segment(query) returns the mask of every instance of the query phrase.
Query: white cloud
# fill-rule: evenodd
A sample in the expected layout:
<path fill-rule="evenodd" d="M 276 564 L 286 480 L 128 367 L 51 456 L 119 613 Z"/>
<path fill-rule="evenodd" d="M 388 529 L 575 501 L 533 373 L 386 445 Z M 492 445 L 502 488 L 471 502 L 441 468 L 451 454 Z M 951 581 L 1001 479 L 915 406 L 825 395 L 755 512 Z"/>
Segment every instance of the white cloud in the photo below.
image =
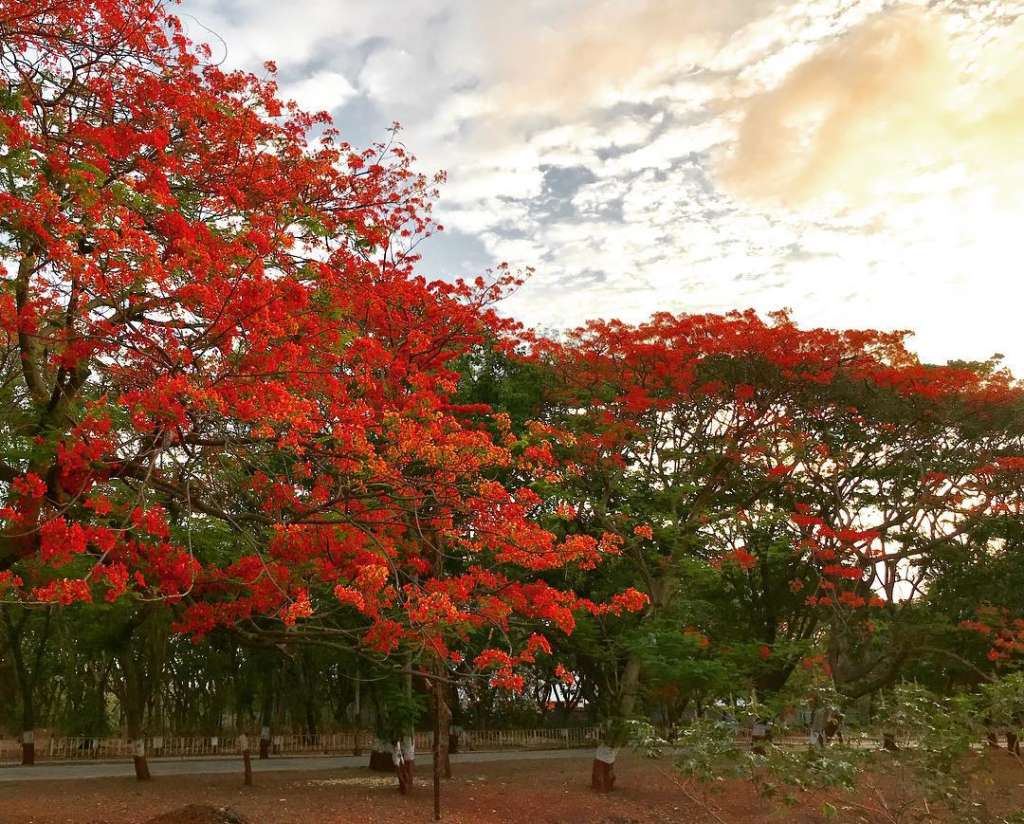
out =
<path fill-rule="evenodd" d="M 296 83 L 285 85 L 280 91 L 282 98 L 295 100 L 301 107 L 309 111 L 329 111 L 339 108 L 356 95 L 357 91 L 342 73 L 334 71 L 320 71 L 303 79 Z"/>

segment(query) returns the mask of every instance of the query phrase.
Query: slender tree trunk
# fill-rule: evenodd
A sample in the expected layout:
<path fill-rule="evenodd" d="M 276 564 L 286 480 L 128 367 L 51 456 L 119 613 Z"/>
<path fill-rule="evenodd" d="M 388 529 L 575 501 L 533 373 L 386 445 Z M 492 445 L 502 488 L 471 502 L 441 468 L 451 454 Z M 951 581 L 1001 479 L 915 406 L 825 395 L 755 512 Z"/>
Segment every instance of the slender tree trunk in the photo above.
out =
<path fill-rule="evenodd" d="M 251 756 L 248 735 L 242 734 L 239 738 L 239 745 L 242 752 L 243 762 L 244 786 L 252 786 L 252 771 Z"/>
<path fill-rule="evenodd" d="M 259 743 L 259 760 L 265 760 L 269 758 L 271 742 L 271 719 L 274 701 L 273 678 L 272 672 L 265 677 L 260 716 L 261 729 Z"/>
<path fill-rule="evenodd" d="M 442 696 L 442 684 L 440 679 L 434 681 L 433 686 L 434 705 L 433 710 L 432 769 L 433 797 L 433 818 L 436 822 L 441 820 L 441 807 L 440 802 L 442 763 L 442 706 L 444 702 Z"/>
<path fill-rule="evenodd" d="M 4 609 L 3 617 L 8 639 L 8 645 L 14 665 L 16 679 L 21 698 L 22 711 L 21 716 L 21 733 L 22 765 L 29 766 L 35 764 L 35 748 L 34 735 L 36 722 L 35 703 L 35 686 L 41 666 L 42 656 L 48 639 L 51 613 L 47 610 L 43 627 L 37 642 L 31 671 L 23 649 L 24 632 L 30 613 L 23 609 L 20 619 L 15 622 L 9 609 Z"/>
<path fill-rule="evenodd" d="M 446 780 L 452 778 L 452 771 L 450 757 L 450 743 L 452 714 L 445 696 L 444 684 L 439 681 L 434 684 L 437 692 L 436 712 L 438 716 L 436 727 L 439 731 L 439 756 L 441 769 Z"/>
<path fill-rule="evenodd" d="M 35 744 L 34 740 L 35 720 L 34 701 L 30 691 L 23 696 L 22 731 L 21 739 L 22 743 L 22 765 L 35 765 Z"/>
<path fill-rule="evenodd" d="M 399 773 L 400 791 L 404 793 L 412 792 L 414 782 L 415 758 L 415 728 L 411 723 L 407 733 L 400 742 L 401 760 Z M 407 699 L 411 701 L 413 693 L 413 663 L 411 652 L 407 659 L 405 667 L 405 690 Z"/>
<path fill-rule="evenodd" d="M 155 608 L 147 605 L 125 626 L 121 649 L 116 654 L 120 664 L 122 675 L 121 689 L 118 693 L 129 739 L 132 743 L 134 769 L 137 780 L 143 781 L 151 778 L 147 760 L 146 741 L 146 713 L 152 694 L 158 689 L 166 653 L 167 625 L 162 622 L 167 613 L 158 613 Z"/>
<path fill-rule="evenodd" d="M 354 709 L 353 713 L 354 739 L 353 755 L 359 757 L 362 753 L 360 736 L 362 719 L 361 694 L 361 684 L 360 669 L 357 662 L 354 683 Z"/>

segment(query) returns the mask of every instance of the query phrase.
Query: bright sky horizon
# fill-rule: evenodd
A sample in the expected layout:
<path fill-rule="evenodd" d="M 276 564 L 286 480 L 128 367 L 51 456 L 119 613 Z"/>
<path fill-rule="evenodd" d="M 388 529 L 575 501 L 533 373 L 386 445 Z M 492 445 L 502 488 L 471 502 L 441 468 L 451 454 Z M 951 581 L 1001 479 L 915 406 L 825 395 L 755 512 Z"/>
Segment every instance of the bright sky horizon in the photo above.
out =
<path fill-rule="evenodd" d="M 261 72 L 264 60 L 277 62 L 282 94 L 313 110 L 330 110 L 344 138 L 359 147 L 383 138 L 392 120 L 403 123 L 402 139 L 423 172 L 448 171 L 434 215 L 446 230 L 423 243 L 420 271 L 428 277 L 472 276 L 502 261 L 537 272 L 503 309 L 529 325 L 563 329 L 600 316 L 636 322 L 656 311 L 691 312 L 790 308 L 801 325 L 913 330 L 910 346 L 925 360 L 984 359 L 999 351 L 1018 376 L 1024 376 L 1024 280 L 1016 231 L 1024 224 L 1024 8 L 1022 0 L 810 0 L 787 2 L 760 0 L 435 0 L 307 0 L 299 5 L 263 0 L 183 0 L 179 12 L 194 39 L 208 41 L 227 65 Z"/>

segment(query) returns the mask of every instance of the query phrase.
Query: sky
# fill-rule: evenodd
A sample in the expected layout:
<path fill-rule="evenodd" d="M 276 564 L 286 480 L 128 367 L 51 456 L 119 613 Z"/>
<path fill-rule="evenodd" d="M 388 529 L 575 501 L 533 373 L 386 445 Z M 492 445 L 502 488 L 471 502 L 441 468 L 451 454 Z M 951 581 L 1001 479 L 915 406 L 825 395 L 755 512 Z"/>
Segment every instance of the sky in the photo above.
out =
<path fill-rule="evenodd" d="M 448 172 L 434 215 L 446 230 L 423 242 L 420 272 L 429 277 L 473 276 L 503 261 L 535 273 L 502 308 L 529 325 L 557 331 L 597 317 L 639 321 L 656 311 L 692 312 L 789 309 L 801 325 L 914 330 L 911 346 L 928 362 L 985 358 L 1000 352 L 1017 375 L 1024 375 L 1024 81 L 1024 0 L 774 0 L 301 0 L 183 0 L 179 13 L 194 39 L 208 41 L 225 65 L 258 71 L 269 58 L 277 63 L 282 94 L 310 109 L 331 111 L 343 137 L 357 147 L 382 139 L 393 120 L 422 172 Z"/>

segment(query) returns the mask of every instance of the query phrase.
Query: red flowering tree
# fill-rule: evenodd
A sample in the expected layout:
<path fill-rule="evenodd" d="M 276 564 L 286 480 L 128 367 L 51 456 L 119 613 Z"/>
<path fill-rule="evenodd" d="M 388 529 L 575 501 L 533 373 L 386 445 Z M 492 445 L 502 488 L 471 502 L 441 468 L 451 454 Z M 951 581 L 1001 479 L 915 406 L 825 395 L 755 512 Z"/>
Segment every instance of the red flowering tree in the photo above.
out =
<path fill-rule="evenodd" d="M 835 676 L 855 695 L 890 681 L 911 649 L 904 643 L 884 656 L 876 655 L 870 610 L 899 610 L 924 588 L 932 555 L 969 540 L 976 525 L 999 507 L 1019 505 L 1019 488 L 991 482 L 993 468 L 1011 464 L 1022 451 L 1020 425 L 1021 393 L 1008 374 L 984 368 L 923 366 L 903 346 L 903 334 L 797 328 L 784 314 L 765 321 L 750 312 L 725 315 L 657 315 L 643 324 L 592 323 L 560 343 L 542 342 L 535 355 L 551 369 L 553 419 L 577 436 L 569 458 L 578 465 L 560 489 L 573 520 L 568 532 L 614 531 L 626 536 L 621 558 L 603 571 L 618 588 L 631 581 L 650 599 L 637 628 L 605 641 L 619 656 L 604 685 L 606 713 L 626 718 L 637 713 L 645 656 L 658 660 L 650 632 L 671 617 L 679 631 L 707 635 L 713 626 L 733 628 L 717 642 L 751 647 L 752 685 L 777 690 L 824 628 L 833 627 L 828 655 Z M 681 610 L 700 564 L 721 570 L 720 616 L 700 627 L 698 613 Z"/>
<path fill-rule="evenodd" d="M 490 283 L 428 283 L 412 274 L 414 240 L 430 230 L 430 181 L 411 172 L 406 152 L 394 142 L 359 152 L 342 142 L 325 114 L 310 115 L 278 99 L 271 64 L 266 78 L 221 69 L 183 35 L 179 21 L 155 0 L 0 0 L 0 61 L 6 82 L 0 97 L 0 249 L 5 269 L 0 318 L 5 350 L 0 578 L 2 596 L 29 604 L 134 598 L 186 604 L 176 627 L 197 636 L 223 625 L 260 637 L 362 645 L 410 665 L 428 655 L 433 675 L 471 632 L 491 629 L 499 641 L 516 615 L 569 628 L 575 608 L 604 609 L 537 579 L 537 573 L 571 564 L 591 565 L 618 546 L 613 536 L 557 538 L 537 524 L 534 480 L 558 477 L 549 442 L 557 434 L 538 427 L 528 437 L 494 436 L 451 401 L 456 376 L 450 361 L 501 324 L 489 307 L 513 279 L 502 273 Z M 493 644 L 475 659 L 496 685 L 518 687 L 517 668 L 548 648 L 538 634 L 521 646 Z"/>

